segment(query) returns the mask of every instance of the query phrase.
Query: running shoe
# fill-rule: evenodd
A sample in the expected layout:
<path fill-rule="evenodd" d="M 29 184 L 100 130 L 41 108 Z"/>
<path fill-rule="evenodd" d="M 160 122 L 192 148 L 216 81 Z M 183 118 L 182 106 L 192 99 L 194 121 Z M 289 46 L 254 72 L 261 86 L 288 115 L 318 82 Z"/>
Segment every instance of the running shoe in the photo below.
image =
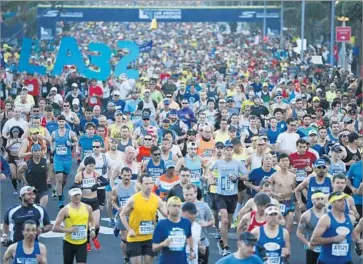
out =
<path fill-rule="evenodd" d="M 130 262 L 128 257 L 124 257 L 123 264 L 129 264 Z"/>
<path fill-rule="evenodd" d="M 115 226 L 113 230 L 115 238 L 116 237 L 120 236 L 119 235 L 120 230 Z"/>
<path fill-rule="evenodd" d="M 225 246 L 223 250 L 223 256 L 226 256 L 232 253 L 229 247 L 230 246 Z"/>
<path fill-rule="evenodd" d="M 239 223 L 238 219 L 234 219 L 236 220 L 232 223 L 231 228 L 235 229 L 235 227 L 236 229 Z"/>
<path fill-rule="evenodd" d="M 52 192 L 52 198 L 58 197 L 57 196 L 57 194 L 55 189 L 53 189 Z"/>
<path fill-rule="evenodd" d="M 221 238 L 219 231 L 220 230 L 215 231 L 217 232 L 214 237 L 216 239 L 220 240 Z"/>
<path fill-rule="evenodd" d="M 220 239 L 217 243 L 217 245 L 219 252 L 220 255 L 223 255 L 224 249 L 223 241 L 221 240 Z"/>
<path fill-rule="evenodd" d="M 92 240 L 95 248 L 98 250 L 102 247 L 101 246 L 98 240 L 98 238 L 93 238 Z"/>
<path fill-rule="evenodd" d="M 91 244 L 92 243 L 87 243 L 87 252 L 91 252 L 92 249 Z"/>

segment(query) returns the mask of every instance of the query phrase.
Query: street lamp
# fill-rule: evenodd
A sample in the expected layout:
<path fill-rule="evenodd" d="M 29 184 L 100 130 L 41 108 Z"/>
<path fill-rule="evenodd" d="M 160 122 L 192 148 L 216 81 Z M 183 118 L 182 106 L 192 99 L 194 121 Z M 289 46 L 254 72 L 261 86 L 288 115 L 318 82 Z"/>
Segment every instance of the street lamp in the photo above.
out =
<path fill-rule="evenodd" d="M 346 41 L 342 42 L 342 52 L 343 54 L 342 59 L 342 65 L 343 69 L 347 69 L 346 51 L 346 42 L 344 42 Z M 337 17 L 337 20 L 341 22 L 342 22 L 342 26 L 345 27 L 346 25 L 346 21 L 347 23 L 350 19 L 348 17 L 342 16 L 341 17 Z"/>

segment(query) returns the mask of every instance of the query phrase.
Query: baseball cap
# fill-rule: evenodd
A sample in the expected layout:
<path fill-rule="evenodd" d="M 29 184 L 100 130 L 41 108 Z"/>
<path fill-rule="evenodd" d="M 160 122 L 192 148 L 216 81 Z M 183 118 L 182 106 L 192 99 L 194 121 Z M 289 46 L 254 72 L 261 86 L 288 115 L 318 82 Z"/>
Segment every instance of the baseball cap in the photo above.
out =
<path fill-rule="evenodd" d="M 119 90 L 115 90 L 113 93 L 113 95 L 120 95 L 120 91 Z"/>
<path fill-rule="evenodd" d="M 313 97 L 312 101 L 314 102 L 315 101 L 319 101 L 320 103 L 320 98 L 316 96 L 314 97 Z"/>
<path fill-rule="evenodd" d="M 349 195 L 344 193 L 345 192 L 338 191 L 336 192 L 334 192 L 329 195 L 329 199 L 328 199 L 330 204 L 331 204 L 338 200 L 344 199 L 348 197 L 349 197 Z"/>
<path fill-rule="evenodd" d="M 233 144 L 232 143 L 228 143 L 224 145 L 224 148 L 233 148 Z"/>
<path fill-rule="evenodd" d="M 147 112 L 143 112 L 142 114 L 142 118 L 143 120 L 146 119 L 150 119 L 150 114 Z"/>
<path fill-rule="evenodd" d="M 226 100 L 228 102 L 233 102 L 234 101 L 233 97 L 227 97 Z"/>
<path fill-rule="evenodd" d="M 57 92 L 57 88 L 56 87 L 52 87 L 50 90 L 50 92 L 54 91 Z"/>
<path fill-rule="evenodd" d="M 350 143 L 353 142 L 353 141 L 358 139 L 359 137 L 359 135 L 357 133 L 353 132 L 352 134 L 351 132 L 348 136 L 349 141 Z"/>
<path fill-rule="evenodd" d="M 234 126 L 230 126 L 228 129 L 228 132 L 236 132 L 236 128 Z"/>
<path fill-rule="evenodd" d="M 168 99 L 164 99 L 163 101 L 164 105 L 170 105 L 170 100 Z"/>
<path fill-rule="evenodd" d="M 253 246 L 257 243 L 257 240 L 255 236 L 251 233 L 246 231 L 247 232 L 243 232 L 238 238 L 239 241 L 243 241 L 246 245 Z"/>
<path fill-rule="evenodd" d="M 39 144 L 33 144 L 31 148 L 32 153 L 33 152 L 37 151 L 41 151 L 41 145 Z"/>
<path fill-rule="evenodd" d="M 187 212 L 191 214 L 195 214 L 197 213 L 197 209 L 194 203 L 190 202 L 185 202 L 182 207 L 182 212 Z"/>
<path fill-rule="evenodd" d="M 174 196 L 170 197 L 167 201 L 167 205 L 173 204 L 177 204 L 182 205 L 182 202 L 180 198 L 176 196 Z"/>
<path fill-rule="evenodd" d="M 342 149 L 340 144 L 336 144 L 332 146 L 331 151 L 336 152 L 342 152 Z"/>
<path fill-rule="evenodd" d="M 308 132 L 308 136 L 313 135 L 317 135 L 317 131 L 315 130 L 311 130 Z"/>
<path fill-rule="evenodd" d="M 71 87 L 73 87 L 78 88 L 78 84 L 76 83 L 72 83 Z"/>
<path fill-rule="evenodd" d="M 151 91 L 149 89 L 145 89 L 144 91 L 144 95 L 146 93 L 150 93 Z"/>
<path fill-rule="evenodd" d="M 25 186 L 21 188 L 19 195 L 21 197 L 27 193 L 29 193 L 34 192 L 32 193 L 37 193 L 37 189 L 35 187 L 31 186 Z"/>
<path fill-rule="evenodd" d="M 197 131 L 193 129 L 189 129 L 187 132 L 187 135 L 196 135 L 197 133 Z"/>
<path fill-rule="evenodd" d="M 317 88 L 316 91 L 316 93 L 319 93 L 320 92 L 321 94 L 322 90 L 321 88 Z"/>
<path fill-rule="evenodd" d="M 197 144 L 194 142 L 189 142 L 187 146 L 187 148 L 197 147 Z"/>
<path fill-rule="evenodd" d="M 225 143 L 219 142 L 218 141 L 215 145 L 216 148 L 224 148 L 225 145 L 223 144 Z"/>
<path fill-rule="evenodd" d="M 169 112 L 170 115 L 177 115 L 177 110 L 175 109 L 171 109 Z"/>
<path fill-rule="evenodd" d="M 73 188 L 69 190 L 68 193 L 70 196 L 81 195 L 82 195 L 82 190 L 79 188 Z"/>
<path fill-rule="evenodd" d="M 315 161 L 314 165 L 315 167 L 324 166 L 326 167 L 326 161 L 323 159 L 319 159 Z"/>
<path fill-rule="evenodd" d="M 171 168 L 175 168 L 176 164 L 174 161 L 170 160 L 169 160 L 165 162 L 165 165 L 166 169 Z"/>
<path fill-rule="evenodd" d="M 80 104 L 80 100 L 78 98 L 74 98 L 72 101 L 72 105 L 79 105 Z"/>
<path fill-rule="evenodd" d="M 347 116 L 346 115 L 343 119 L 343 123 L 347 124 L 348 123 L 352 122 L 353 120 L 351 117 Z"/>
<path fill-rule="evenodd" d="M 119 115 L 123 115 L 121 111 L 119 110 L 115 111 L 115 115 L 114 113 L 115 116 Z"/>
<path fill-rule="evenodd" d="M 37 133 L 38 132 L 39 133 L 40 132 L 38 128 L 36 127 L 32 127 L 29 129 L 29 133 Z"/>
<path fill-rule="evenodd" d="M 351 109 L 347 112 L 352 115 L 358 114 L 357 113 L 356 109 Z"/>
<path fill-rule="evenodd" d="M 242 144 L 239 138 L 235 138 L 230 141 L 230 142 L 233 146 L 240 145 Z"/>
<path fill-rule="evenodd" d="M 164 120 L 163 118 L 163 123 L 170 123 L 170 119 L 166 118 Z"/>
<path fill-rule="evenodd" d="M 270 215 L 276 213 L 277 215 L 280 211 L 279 208 L 276 207 L 278 206 L 272 205 L 270 206 L 265 209 L 265 213 L 266 215 Z"/>

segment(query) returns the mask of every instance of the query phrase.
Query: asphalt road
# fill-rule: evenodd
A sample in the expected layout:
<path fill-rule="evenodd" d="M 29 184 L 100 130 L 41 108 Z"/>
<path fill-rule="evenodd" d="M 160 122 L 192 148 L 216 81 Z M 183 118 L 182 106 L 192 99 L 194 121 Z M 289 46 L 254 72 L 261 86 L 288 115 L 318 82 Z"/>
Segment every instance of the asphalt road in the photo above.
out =
<path fill-rule="evenodd" d="M 122 263 L 123 258 L 120 247 L 120 239 L 113 236 L 113 229 L 108 227 L 108 220 L 105 212 L 102 212 L 101 228 L 99 238 L 101 245 L 101 249 L 98 251 L 94 250 L 88 254 L 88 259 L 87 263 L 92 264 L 106 263 L 109 264 L 117 264 Z M 63 234 L 50 232 L 43 235 L 39 240 L 46 245 L 48 253 L 48 263 L 53 264 L 61 264 L 63 259 L 62 250 L 62 240 Z M 1 191 L 0 216 L 2 219 L 7 209 L 12 206 L 18 203 L 19 199 L 13 195 L 13 190 L 10 181 L 2 181 L 0 184 Z M 305 252 L 301 243 L 296 236 L 296 226 L 295 224 L 293 233 L 291 235 L 292 252 L 289 260 L 290 264 L 305 264 Z M 217 241 L 213 238 L 215 230 L 211 227 L 210 232 L 210 239 L 211 243 L 210 250 L 210 259 L 209 263 L 213 264 L 222 257 L 218 254 L 218 250 L 216 244 Z M 49 202 L 46 209 L 52 221 L 55 220 L 57 213 L 57 200 L 52 199 L 50 194 Z M 236 235 L 233 229 L 229 235 L 231 251 L 236 251 Z M 68 180 L 67 189 L 70 183 L 73 182 L 74 176 L 77 166 L 75 163 L 73 166 L 71 175 Z M 362 263 L 358 256 L 353 253 L 353 263 L 355 264 Z M 0 248 L 1 260 L 4 253 L 4 248 Z M 154 263 L 158 263 L 156 259 Z"/>

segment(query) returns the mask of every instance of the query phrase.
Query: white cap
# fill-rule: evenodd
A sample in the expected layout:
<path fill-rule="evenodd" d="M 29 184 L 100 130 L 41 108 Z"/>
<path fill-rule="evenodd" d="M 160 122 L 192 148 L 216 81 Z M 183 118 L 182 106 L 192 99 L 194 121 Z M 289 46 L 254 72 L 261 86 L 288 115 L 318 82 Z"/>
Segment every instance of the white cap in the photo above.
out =
<path fill-rule="evenodd" d="M 80 104 L 80 100 L 78 98 L 74 98 L 72 101 L 72 105 L 79 105 Z"/>
<path fill-rule="evenodd" d="M 78 84 L 76 83 L 72 83 L 71 87 L 77 87 L 78 89 Z"/>
<path fill-rule="evenodd" d="M 31 186 L 26 186 L 22 187 L 19 193 L 20 198 L 21 197 L 25 194 L 31 192 L 32 192 L 36 193 L 37 191 L 35 187 Z"/>
<path fill-rule="evenodd" d="M 56 87 L 52 87 L 50 90 L 50 92 L 54 91 L 57 92 L 57 88 Z"/>
<path fill-rule="evenodd" d="M 78 195 L 82 195 L 82 190 L 79 188 L 72 188 L 74 189 L 70 189 L 68 192 L 69 195 L 72 196 Z"/>
<path fill-rule="evenodd" d="M 113 95 L 120 95 L 120 91 L 119 90 L 115 90 L 113 93 Z"/>

